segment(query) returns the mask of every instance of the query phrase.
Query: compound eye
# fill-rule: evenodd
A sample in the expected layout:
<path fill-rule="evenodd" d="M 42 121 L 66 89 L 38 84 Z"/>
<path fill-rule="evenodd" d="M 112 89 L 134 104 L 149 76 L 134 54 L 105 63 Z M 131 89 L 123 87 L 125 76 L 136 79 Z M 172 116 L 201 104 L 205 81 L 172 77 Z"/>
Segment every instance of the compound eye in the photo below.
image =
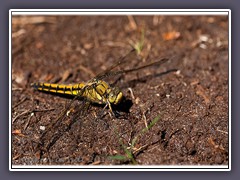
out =
<path fill-rule="evenodd" d="M 118 104 L 121 100 L 123 96 L 122 92 L 117 88 L 116 88 L 112 89 L 112 90 L 109 94 L 109 95 L 108 99 L 110 103 L 114 104 Z"/>
<path fill-rule="evenodd" d="M 116 98 L 116 96 L 112 90 L 109 94 L 108 99 L 110 103 L 114 103 L 114 102 Z"/>

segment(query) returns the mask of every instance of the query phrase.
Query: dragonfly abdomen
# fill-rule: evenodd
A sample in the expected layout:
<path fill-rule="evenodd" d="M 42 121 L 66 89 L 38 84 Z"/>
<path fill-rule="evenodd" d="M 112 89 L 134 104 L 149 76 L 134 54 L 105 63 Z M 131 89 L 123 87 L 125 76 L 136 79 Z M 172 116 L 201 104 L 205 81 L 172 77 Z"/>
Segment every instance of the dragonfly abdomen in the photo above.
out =
<path fill-rule="evenodd" d="M 86 84 L 81 83 L 72 85 L 56 84 L 48 83 L 32 83 L 31 86 L 37 90 L 41 91 L 54 93 L 59 94 L 76 95 L 80 92 L 85 85 Z"/>

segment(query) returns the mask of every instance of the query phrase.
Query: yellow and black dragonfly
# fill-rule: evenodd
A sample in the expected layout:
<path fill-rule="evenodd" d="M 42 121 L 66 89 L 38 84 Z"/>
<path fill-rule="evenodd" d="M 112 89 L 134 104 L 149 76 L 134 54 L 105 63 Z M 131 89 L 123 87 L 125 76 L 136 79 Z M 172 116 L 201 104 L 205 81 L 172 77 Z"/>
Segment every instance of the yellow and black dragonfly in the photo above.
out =
<path fill-rule="evenodd" d="M 44 83 L 37 82 L 30 85 L 35 89 L 39 91 L 47 92 L 65 95 L 75 96 L 65 108 L 57 119 L 49 125 L 48 129 L 41 135 L 40 142 L 41 146 L 44 150 L 48 150 L 59 138 L 60 136 L 70 128 L 72 124 L 85 115 L 88 111 L 90 104 L 94 103 L 99 104 L 103 104 L 105 105 L 104 109 L 108 107 L 113 115 L 112 105 L 116 105 L 120 103 L 123 98 L 123 94 L 118 87 L 113 87 L 103 79 L 109 77 L 124 74 L 143 69 L 152 66 L 160 65 L 164 63 L 170 59 L 166 58 L 163 58 L 159 60 L 137 67 L 129 69 L 116 70 L 116 68 L 121 66 L 129 61 L 129 57 L 133 57 L 136 55 L 136 51 L 134 49 L 122 57 L 114 64 L 87 82 L 86 83 L 82 82 L 77 84 L 69 85 L 60 84 Z M 81 99 L 82 103 L 76 107 L 73 106 L 73 101 Z M 66 120 L 69 116 L 69 114 L 73 114 L 70 120 Z M 49 141 L 49 136 L 51 138 Z"/>

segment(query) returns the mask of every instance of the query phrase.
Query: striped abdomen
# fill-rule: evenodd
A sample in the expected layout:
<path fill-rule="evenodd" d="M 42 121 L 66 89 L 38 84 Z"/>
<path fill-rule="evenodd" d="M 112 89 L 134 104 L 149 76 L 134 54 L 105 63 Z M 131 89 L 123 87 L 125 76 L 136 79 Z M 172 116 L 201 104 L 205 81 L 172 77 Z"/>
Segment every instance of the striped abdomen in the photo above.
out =
<path fill-rule="evenodd" d="M 43 83 L 32 83 L 31 86 L 36 89 L 40 91 L 49 92 L 60 94 L 75 95 L 77 95 L 82 89 L 85 85 L 86 84 L 80 83 L 81 84 L 67 85 L 59 84 Z"/>

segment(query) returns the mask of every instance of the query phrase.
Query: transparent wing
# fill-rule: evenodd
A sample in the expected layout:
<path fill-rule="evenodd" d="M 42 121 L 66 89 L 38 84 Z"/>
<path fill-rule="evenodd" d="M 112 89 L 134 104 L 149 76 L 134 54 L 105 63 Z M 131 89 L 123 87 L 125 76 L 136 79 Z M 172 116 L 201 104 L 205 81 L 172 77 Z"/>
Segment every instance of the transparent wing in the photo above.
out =
<path fill-rule="evenodd" d="M 106 77 L 107 75 L 108 74 L 114 70 L 115 68 L 120 66 L 126 63 L 126 61 L 127 63 L 129 59 L 134 58 L 134 55 L 136 58 L 136 53 L 135 49 L 132 49 L 132 50 L 128 52 L 128 53 L 123 56 L 119 58 L 120 59 L 104 71 L 98 74 L 94 79 L 102 79 Z"/>
<path fill-rule="evenodd" d="M 45 132 L 41 135 L 40 140 L 40 149 L 45 151 L 47 152 L 57 141 L 64 133 L 68 131 L 71 127 L 79 118 L 84 117 L 84 116 L 87 112 L 91 103 L 84 99 L 83 100 L 81 96 L 84 91 L 84 88 L 79 94 L 79 95 L 75 97 L 69 102 L 61 113 L 56 120 L 49 124 Z M 81 102 L 80 99 L 80 97 L 81 98 Z"/>
<path fill-rule="evenodd" d="M 135 71 L 136 71 L 152 66 L 156 65 L 160 65 L 168 61 L 170 59 L 166 58 L 163 58 L 163 59 L 153 62 L 150 63 L 139 67 L 130 69 L 115 71 L 111 71 L 107 72 L 99 78 L 101 79 L 111 76 L 119 75 L 120 74 L 129 73 Z"/>
<path fill-rule="evenodd" d="M 117 67 L 121 66 L 131 60 L 137 59 L 136 58 L 136 53 L 135 49 L 132 49 L 131 51 L 124 56 L 122 57 L 114 64 L 101 73 L 97 75 L 94 79 L 103 79 L 110 76 L 114 76 L 116 75 L 128 73 L 140 70 L 148 67 L 157 65 L 161 65 L 169 60 L 169 58 L 163 58 L 159 60 L 152 62 L 149 63 L 142 66 L 137 67 L 129 69 L 117 70 L 113 70 Z"/>

